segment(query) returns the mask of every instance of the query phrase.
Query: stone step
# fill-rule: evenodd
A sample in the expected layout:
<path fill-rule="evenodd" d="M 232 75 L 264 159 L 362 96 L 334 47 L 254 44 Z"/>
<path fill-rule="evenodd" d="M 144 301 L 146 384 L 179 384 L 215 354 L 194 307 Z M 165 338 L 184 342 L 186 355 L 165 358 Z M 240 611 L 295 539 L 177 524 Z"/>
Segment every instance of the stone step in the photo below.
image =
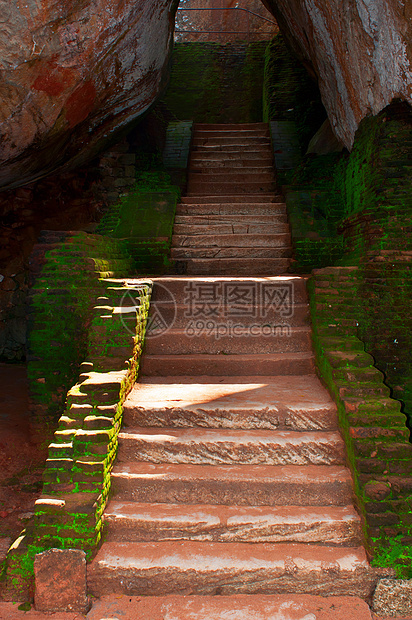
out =
<path fill-rule="evenodd" d="M 307 304 L 301 304 L 273 306 L 267 308 L 257 303 L 253 306 L 246 303 L 237 305 L 229 300 L 221 304 L 213 305 L 213 309 L 201 303 L 192 303 L 188 298 L 187 303 L 178 303 L 173 299 L 154 301 L 150 309 L 147 338 L 156 336 L 151 331 L 151 323 L 159 312 L 164 319 L 164 328 L 171 329 L 188 329 L 191 322 L 197 319 L 203 321 L 209 318 L 220 322 L 227 321 L 231 326 L 239 324 L 243 326 L 253 326 L 257 324 L 266 325 L 284 325 L 292 327 L 310 327 L 310 318 Z"/>
<path fill-rule="evenodd" d="M 143 378 L 134 387 L 124 404 L 123 420 L 125 427 L 139 426 L 144 427 L 168 427 L 185 428 L 190 427 L 248 429 L 276 429 L 301 431 L 314 430 L 337 430 L 337 407 L 326 390 L 314 374 L 305 376 L 247 377 L 198 377 L 195 383 L 192 377 Z"/>
<path fill-rule="evenodd" d="M 106 509 L 104 519 L 107 529 L 106 541 L 132 542 L 143 541 L 194 540 L 215 542 L 284 543 L 299 543 L 328 545 L 359 546 L 362 538 L 360 518 L 352 506 L 338 507 L 334 506 L 314 507 L 289 506 L 285 507 L 225 506 L 139 503 L 131 502 L 121 502 L 112 500 Z"/>
<path fill-rule="evenodd" d="M 221 205 L 228 204 L 233 204 L 246 203 L 251 204 L 266 203 L 264 204 L 272 203 L 285 205 L 284 201 L 282 196 L 271 191 L 270 193 L 264 194 L 235 195 L 231 194 L 224 195 L 220 194 L 220 195 L 213 194 L 205 196 L 185 196 L 181 198 L 181 204 L 215 204 L 217 203 Z"/>
<path fill-rule="evenodd" d="M 257 128 L 201 128 L 195 127 L 194 139 L 204 138 L 223 137 L 263 137 L 270 138 L 270 133 L 268 125 Z"/>
<path fill-rule="evenodd" d="M 282 217 L 287 218 L 286 206 L 282 203 L 258 203 L 254 204 L 244 203 L 217 203 L 205 204 L 201 203 L 197 204 L 197 198 L 195 203 L 189 204 L 181 204 L 177 205 L 176 212 L 177 216 L 188 215 L 195 217 L 202 216 L 207 216 L 252 217 L 259 218 L 263 216 L 278 217 Z"/>
<path fill-rule="evenodd" d="M 364 549 L 353 547 L 324 547 L 313 545 L 260 543 L 252 545 L 245 543 L 218 543 L 187 541 L 170 541 L 156 543 L 144 542 L 123 543 L 117 542 L 105 543 L 88 569 L 88 584 L 92 595 L 97 597 L 110 593 L 133 595 L 198 594 L 262 594 L 305 593 L 325 595 L 348 595 L 366 597 L 371 596 L 377 581 L 377 576 L 369 564 Z"/>
<path fill-rule="evenodd" d="M 103 597 L 94 601 L 92 610 L 88 614 L 88 620 L 101 620 L 109 615 L 106 610 L 110 609 L 110 616 L 118 618 L 145 618 L 175 620 L 313 620 L 373 620 L 368 604 L 358 597 L 344 596 L 333 596 L 327 597 L 297 594 L 273 595 L 239 595 L 228 596 L 162 596 L 156 597 L 148 596 L 140 597 L 112 595 Z"/>
<path fill-rule="evenodd" d="M 217 234 L 212 231 L 211 234 L 185 234 L 172 234 L 172 245 L 175 247 L 235 247 L 239 248 L 260 247 L 291 247 L 291 237 L 289 232 L 285 233 L 271 234 L 259 234 L 253 233 L 249 234 L 241 233 L 229 233 Z"/>
<path fill-rule="evenodd" d="M 208 317 L 202 318 L 198 317 L 187 321 L 185 329 L 170 328 L 160 336 L 146 339 L 144 352 L 148 355 L 184 355 L 188 354 L 229 355 L 246 353 L 251 354 L 270 354 L 286 352 L 312 352 L 311 327 L 290 327 L 289 325 L 265 320 L 257 320 L 251 325 L 243 325 L 240 319 L 224 320 Z"/>
<path fill-rule="evenodd" d="M 273 162 L 272 158 L 259 156 L 252 153 L 250 153 L 247 158 L 244 154 L 241 159 L 233 156 L 231 158 L 223 157 L 224 154 L 220 152 L 213 158 L 209 152 L 206 157 L 199 153 L 191 157 L 189 168 L 198 171 L 220 172 L 226 169 L 233 169 L 233 171 L 238 171 L 245 169 L 249 172 L 253 172 L 257 169 L 271 169 L 273 172 Z"/>
<path fill-rule="evenodd" d="M 346 506 L 352 504 L 352 481 L 348 467 L 333 465 L 282 466 L 258 465 L 220 465 L 156 464 L 141 462 L 116 463 L 112 471 L 112 491 L 117 501 L 133 501 L 147 503 L 212 504 L 222 505 L 255 506 Z"/>
<path fill-rule="evenodd" d="M 235 146 L 240 147 L 257 145 L 271 148 L 271 142 L 269 136 L 263 136 L 257 135 L 253 132 L 250 133 L 246 132 L 240 134 L 229 132 L 226 136 L 219 132 L 213 136 L 208 134 L 200 135 L 195 133 L 192 143 L 193 148 L 209 146 L 213 147 L 218 146 Z"/>
<path fill-rule="evenodd" d="M 311 352 L 299 353 L 264 354 L 258 355 L 173 355 L 143 355 L 142 360 L 141 371 L 143 376 L 177 376 L 181 375 L 194 377 L 199 375 L 220 376 L 248 376 L 252 368 L 256 376 L 314 374 L 314 358 Z"/>
<path fill-rule="evenodd" d="M 233 217 L 233 222 L 217 223 L 208 222 L 200 223 L 174 223 L 173 235 L 214 235 L 219 238 L 222 235 L 273 235 L 289 233 L 290 229 L 288 223 L 269 222 L 263 223 L 246 223 L 237 221 Z"/>
<path fill-rule="evenodd" d="M 206 150 L 192 151 L 189 160 L 189 165 L 193 162 L 204 162 L 206 166 L 210 162 L 216 162 L 216 166 L 227 165 L 241 165 L 249 165 L 253 166 L 263 164 L 263 162 L 268 161 L 268 165 L 273 164 L 273 156 L 271 151 L 266 147 L 262 148 L 257 146 L 252 149 L 242 150 L 244 149 L 225 151 L 219 148 L 215 150 L 209 149 Z"/>
<path fill-rule="evenodd" d="M 176 262 L 177 272 L 182 273 L 196 275 L 241 275 L 250 276 L 254 274 L 258 276 L 272 276 L 278 274 L 284 274 L 288 272 L 290 265 L 290 259 L 286 259 L 270 258 L 266 259 L 254 258 L 228 258 L 226 259 L 192 259 L 180 260 Z"/>
<path fill-rule="evenodd" d="M 208 296 L 206 301 L 218 308 L 223 303 L 227 305 L 237 301 L 239 292 L 243 295 L 246 304 L 250 304 L 252 299 L 255 306 L 264 305 L 267 312 L 272 307 L 286 309 L 290 315 L 294 304 L 307 303 L 308 299 L 306 287 L 307 278 L 291 275 L 283 275 L 279 276 L 257 277 L 217 276 L 201 276 L 197 277 L 179 276 L 152 277 L 153 285 L 151 302 L 162 300 L 169 301 L 173 300 L 177 303 L 202 302 L 202 292 L 206 292 Z M 234 260 L 233 265 L 237 264 L 240 260 Z"/>
<path fill-rule="evenodd" d="M 174 225 L 196 225 L 200 226 L 207 225 L 220 225 L 231 224 L 234 222 L 241 225 L 260 225 L 258 224 L 275 225 L 282 224 L 287 222 L 287 214 L 285 213 L 275 212 L 272 206 L 273 213 L 267 214 L 250 213 L 246 215 L 237 213 L 233 214 L 215 214 L 183 215 L 177 214 L 175 217 L 175 221 Z"/>
<path fill-rule="evenodd" d="M 200 259 L 204 258 L 209 259 L 245 258 L 245 249 L 236 247 L 226 248 L 203 248 L 171 247 L 171 259 L 182 259 L 189 258 Z M 267 258 L 271 259 L 278 258 L 288 258 L 292 257 L 293 251 L 291 247 L 277 248 L 264 248 L 254 247 L 247 249 L 247 253 L 248 259 L 259 258 Z"/>
<path fill-rule="evenodd" d="M 136 461 L 159 463 L 205 465 L 240 465 L 343 465 L 345 461 L 345 449 L 343 441 L 338 432 L 328 431 L 303 432 L 260 429 L 256 430 L 232 429 L 174 428 L 127 428 L 119 433 L 118 463 Z"/>
<path fill-rule="evenodd" d="M 234 152 L 238 156 L 245 153 L 253 152 L 257 152 L 266 157 L 272 156 L 272 148 L 270 143 L 266 141 L 264 144 L 255 143 L 251 142 L 243 144 L 242 142 L 247 142 L 244 140 L 236 144 L 231 143 L 227 144 L 197 144 L 192 146 L 192 153 L 195 154 L 200 153 L 202 154 L 210 152 L 214 153 L 221 152 L 229 154 Z"/>
<path fill-rule="evenodd" d="M 274 182 L 275 178 L 273 168 L 268 171 L 264 170 L 262 171 L 258 168 L 257 168 L 248 173 L 244 170 L 227 170 L 215 172 L 209 170 L 205 172 L 191 170 L 189 174 L 188 187 L 190 187 L 197 182 L 219 183 L 223 182 L 240 183 L 242 184 L 251 182 L 256 183 L 260 182 L 267 183 Z"/>
<path fill-rule="evenodd" d="M 276 185 L 274 181 L 249 181 L 245 182 L 231 181 L 214 181 L 216 182 L 197 180 L 189 180 L 188 185 L 187 197 L 202 195 L 211 195 L 216 194 L 220 195 L 229 194 L 233 197 L 234 195 L 259 194 L 259 193 L 263 194 L 275 191 Z"/>
<path fill-rule="evenodd" d="M 196 123 L 194 126 L 195 131 L 210 130 L 218 130 L 222 131 L 233 130 L 265 130 L 268 128 L 268 124 L 263 122 L 255 122 L 253 123 L 241 123 L 237 124 L 231 123 L 218 123 L 214 124 Z"/>

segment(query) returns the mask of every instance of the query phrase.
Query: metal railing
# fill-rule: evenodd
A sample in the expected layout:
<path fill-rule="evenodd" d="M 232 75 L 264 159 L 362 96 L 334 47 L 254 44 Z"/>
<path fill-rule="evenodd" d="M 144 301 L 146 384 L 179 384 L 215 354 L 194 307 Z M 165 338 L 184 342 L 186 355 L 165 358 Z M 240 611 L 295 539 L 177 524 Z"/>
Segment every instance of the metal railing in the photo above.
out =
<path fill-rule="evenodd" d="M 277 28 L 277 22 L 269 19 L 250 10 L 242 7 L 212 7 L 192 8 L 178 7 L 178 12 L 207 11 L 239 11 L 245 13 L 247 17 L 247 31 L 210 30 L 184 30 L 177 26 L 175 31 L 177 35 L 204 34 L 221 34 L 219 35 L 231 34 L 235 35 L 242 34 L 247 35 L 247 40 L 250 41 L 250 15 L 271 24 Z M 272 35 L 274 31 L 262 31 L 260 30 L 255 33 L 258 35 Z"/>

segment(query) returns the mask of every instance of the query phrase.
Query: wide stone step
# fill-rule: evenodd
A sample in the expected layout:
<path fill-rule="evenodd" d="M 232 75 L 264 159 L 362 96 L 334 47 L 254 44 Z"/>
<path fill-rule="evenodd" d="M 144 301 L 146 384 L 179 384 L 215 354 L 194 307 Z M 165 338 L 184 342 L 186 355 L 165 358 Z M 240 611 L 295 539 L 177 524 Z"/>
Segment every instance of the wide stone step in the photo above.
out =
<path fill-rule="evenodd" d="M 181 204 L 213 204 L 218 203 L 223 205 L 226 204 L 230 204 L 249 203 L 247 204 L 268 203 L 285 204 L 282 196 L 274 192 L 270 192 L 266 194 L 235 195 L 231 194 L 221 195 L 212 194 L 205 196 L 185 196 L 181 198 Z"/>
<path fill-rule="evenodd" d="M 220 131 L 214 136 L 208 134 L 200 135 L 195 133 L 192 144 L 194 148 L 209 146 L 243 146 L 249 146 L 253 145 L 266 146 L 270 146 L 271 144 L 269 136 L 261 136 L 257 135 L 253 132 L 246 132 L 239 134 L 236 132 L 230 132 L 226 135 L 223 135 Z"/>
<path fill-rule="evenodd" d="M 201 375 L 220 376 L 246 376 L 250 374 L 251 368 L 256 376 L 313 374 L 314 370 L 314 359 L 312 353 L 306 352 L 302 353 L 292 353 L 248 355 L 143 355 L 141 371 L 143 376 L 197 376 Z"/>
<path fill-rule="evenodd" d="M 209 204 L 199 203 L 194 198 L 194 202 L 190 204 L 181 204 L 177 205 L 176 214 L 180 216 L 184 215 L 196 217 L 201 216 L 217 216 L 261 218 L 262 216 L 267 217 L 282 217 L 287 218 L 286 206 L 282 203 L 257 203 L 253 204 L 245 203 L 213 203 Z"/>
<path fill-rule="evenodd" d="M 261 182 L 266 183 L 274 182 L 275 178 L 273 169 L 265 170 L 261 171 L 258 167 L 249 173 L 243 170 L 232 170 L 213 172 L 209 170 L 205 172 L 192 170 L 189 174 L 188 188 L 190 188 L 194 183 L 199 182 L 219 183 L 223 182 L 242 183 L 254 183 Z"/>
<path fill-rule="evenodd" d="M 314 545 L 280 544 L 215 543 L 186 541 L 182 542 L 172 541 L 158 543 L 143 542 L 125 543 L 114 542 L 103 545 L 88 570 L 88 583 L 91 594 L 97 597 L 110 593 L 133 595 L 198 594 L 243 594 L 263 593 L 267 594 L 304 593 L 331 595 L 348 595 L 366 597 L 371 596 L 378 578 L 369 565 L 363 548 L 322 547 Z"/>
<path fill-rule="evenodd" d="M 197 144 L 192 146 L 192 153 L 195 154 L 199 153 L 203 154 L 209 152 L 216 153 L 220 151 L 225 154 L 236 153 L 238 157 L 243 153 L 255 152 L 259 153 L 263 156 L 268 157 L 272 156 L 272 148 L 270 142 L 260 143 L 262 144 L 250 142 L 246 143 L 246 139 L 235 145 L 233 142 L 226 144 L 212 144 L 208 143 L 204 144 Z"/>
<path fill-rule="evenodd" d="M 129 501 L 162 503 L 205 504 L 256 506 L 324 506 L 329 505 L 346 506 L 352 504 L 352 480 L 348 468 L 334 465 L 281 466 L 243 465 L 207 465 L 134 463 L 116 463 L 112 471 L 112 489 L 117 501 Z"/>
<path fill-rule="evenodd" d="M 291 243 L 291 238 L 290 233 L 266 234 L 227 233 L 219 234 L 213 232 L 210 234 L 197 234 L 195 235 L 173 234 L 172 239 L 173 247 L 246 247 L 290 247 Z"/>
<path fill-rule="evenodd" d="M 213 235 L 217 236 L 226 235 L 273 235 L 289 233 L 289 225 L 286 223 L 271 222 L 263 223 L 250 223 L 238 222 L 233 217 L 233 222 L 217 223 L 215 224 L 211 222 L 185 224 L 175 223 L 173 230 L 174 235 Z"/>
<path fill-rule="evenodd" d="M 217 464 L 290 465 L 342 465 L 345 461 L 344 443 L 339 433 L 328 431 L 303 432 L 270 430 L 205 429 L 193 428 L 186 429 L 166 428 L 129 428 L 119 432 L 119 443 L 118 462 L 141 461 L 155 463 L 161 463 L 211 465 Z"/>
<path fill-rule="evenodd" d="M 198 139 L 202 138 L 215 137 L 257 137 L 257 136 L 269 138 L 270 137 L 270 133 L 268 125 L 262 125 L 261 127 L 251 128 L 211 128 L 201 128 L 195 127 L 194 138 Z"/>
<path fill-rule="evenodd" d="M 193 258 L 198 259 L 219 259 L 234 258 L 245 259 L 245 249 L 236 247 L 222 248 L 203 248 L 171 247 L 171 259 L 189 259 Z M 261 258 L 266 258 L 270 259 L 279 258 L 289 258 L 293 256 L 293 251 L 291 247 L 277 248 L 270 248 L 266 247 L 262 248 L 257 247 L 247 248 L 247 253 L 248 259 Z"/>
<path fill-rule="evenodd" d="M 243 297 L 243 305 L 252 303 L 257 306 L 265 306 L 265 311 L 269 313 L 271 308 L 284 311 L 290 316 L 293 312 L 293 304 L 307 303 L 306 278 L 285 274 L 287 275 L 265 277 L 209 276 L 192 277 L 184 276 L 164 276 L 151 278 L 153 284 L 151 302 L 162 300 L 171 301 L 182 304 L 187 303 L 207 303 L 218 309 L 223 303 L 226 308 L 235 303 L 239 304 L 239 294 Z M 207 293 L 207 299 L 201 296 Z"/>
<path fill-rule="evenodd" d="M 265 130 L 268 128 L 268 124 L 263 122 L 256 122 L 254 123 L 218 123 L 212 124 L 200 123 L 196 123 L 194 127 L 195 131 L 200 131 L 204 130 L 208 131 L 213 130 L 225 131 L 230 130 Z"/>
<path fill-rule="evenodd" d="M 342 596 L 333 596 L 327 597 L 297 594 L 273 595 L 240 595 L 227 596 L 182 596 L 136 597 L 112 595 L 94 601 L 92 610 L 88 613 L 88 620 L 100 620 L 107 615 L 107 608 L 117 618 L 144 618 L 176 620 L 222 620 L 226 619 L 245 620 L 316 620 L 373 620 L 368 604 L 358 597 Z"/>
<path fill-rule="evenodd" d="M 183 215 L 177 214 L 175 217 L 175 225 L 194 225 L 198 226 L 209 225 L 232 225 L 233 223 L 243 225 L 258 225 L 262 224 L 269 225 L 277 225 L 287 223 L 287 213 L 276 213 L 272 207 L 273 211 L 271 214 L 257 214 L 255 213 L 246 215 L 237 213 L 235 214 L 215 214 Z"/>
<path fill-rule="evenodd" d="M 269 168 L 273 171 L 273 160 L 269 157 L 262 157 L 262 155 L 250 153 L 249 156 L 243 155 L 241 159 L 233 156 L 230 158 L 224 157 L 221 152 L 214 157 L 209 153 L 205 156 L 199 153 L 191 157 L 189 168 L 198 171 L 220 172 L 226 169 L 233 169 L 233 171 L 239 171 L 239 169 L 245 169 L 249 172 L 253 172 L 257 169 L 265 169 Z"/>
<path fill-rule="evenodd" d="M 202 259 L 189 259 L 178 261 L 179 265 L 177 269 L 178 273 L 183 273 L 197 275 L 223 275 L 250 276 L 254 274 L 258 276 L 272 276 L 278 274 L 284 274 L 288 272 L 290 265 L 290 259 L 274 258 L 260 259 L 262 258 L 242 258 Z"/>
<path fill-rule="evenodd" d="M 107 526 L 106 541 L 132 542 L 143 541 L 194 540 L 215 542 L 286 543 L 307 543 L 329 545 L 357 546 L 361 544 L 361 525 L 359 516 L 352 506 L 337 507 L 330 506 L 316 507 L 287 506 L 289 507 L 225 506 L 139 503 L 111 501 L 105 511 L 104 520 Z"/>
<path fill-rule="evenodd" d="M 136 384 L 124 404 L 123 420 L 126 427 L 138 426 L 147 427 L 187 427 L 249 429 L 276 429 L 301 431 L 312 430 L 335 430 L 337 426 L 336 406 L 329 394 L 314 374 L 305 376 L 247 377 L 198 377 L 195 383 L 192 377 L 168 377 L 156 379 L 144 378 Z"/>
<path fill-rule="evenodd" d="M 220 320 L 214 317 L 203 317 L 198 316 L 188 320 L 184 329 L 170 328 L 158 337 L 148 338 L 145 344 L 145 355 L 163 355 L 200 354 L 219 355 L 242 354 L 246 352 L 250 354 L 268 354 L 288 352 L 311 352 L 312 348 L 311 331 L 310 327 L 291 327 L 287 324 L 256 319 L 254 323 L 249 325 L 243 324 L 241 318 Z"/>
<path fill-rule="evenodd" d="M 187 195 L 189 197 L 198 195 L 209 195 L 218 194 L 222 195 L 227 194 L 235 195 L 258 194 L 263 194 L 275 191 L 276 185 L 274 181 L 245 181 L 241 182 L 235 181 L 215 181 L 189 180 Z"/>

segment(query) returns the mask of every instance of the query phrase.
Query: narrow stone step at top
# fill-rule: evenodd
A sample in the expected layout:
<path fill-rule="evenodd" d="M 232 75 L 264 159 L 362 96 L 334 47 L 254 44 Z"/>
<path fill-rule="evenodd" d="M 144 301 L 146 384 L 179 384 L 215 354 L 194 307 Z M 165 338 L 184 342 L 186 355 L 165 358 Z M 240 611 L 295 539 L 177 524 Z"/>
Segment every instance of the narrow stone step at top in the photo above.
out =
<path fill-rule="evenodd" d="M 182 273 L 196 275 L 221 275 L 250 276 L 254 274 L 258 276 L 269 276 L 285 274 L 288 272 L 291 261 L 289 258 L 220 258 L 213 259 L 190 258 L 177 261 L 178 265 L 177 272 Z"/>
<path fill-rule="evenodd" d="M 189 321 L 184 329 L 170 328 L 160 337 L 148 338 L 145 344 L 145 355 L 180 355 L 191 354 L 228 355 L 248 353 L 253 354 L 292 352 L 312 352 L 311 331 L 310 327 L 294 327 L 265 320 L 257 320 L 251 325 L 243 324 L 241 319 L 220 321 L 216 318 L 206 317 L 196 317 Z"/>
<path fill-rule="evenodd" d="M 312 352 L 298 353 L 265 354 L 257 355 L 204 355 L 143 355 L 141 371 L 143 376 L 197 376 L 201 375 L 218 376 L 248 376 L 252 368 L 255 376 L 314 374 L 314 358 Z"/>
<path fill-rule="evenodd" d="M 208 221 L 192 223 L 174 223 L 173 234 L 178 236 L 185 235 L 215 235 L 217 239 L 222 235 L 265 235 L 289 234 L 290 229 L 288 223 L 271 222 L 259 223 L 237 221 L 234 217 L 231 221 L 221 222 L 215 223 Z"/>
<path fill-rule="evenodd" d="M 234 217 L 259 217 L 266 216 L 283 217 L 287 220 L 286 206 L 284 203 L 268 202 L 259 202 L 255 203 L 243 202 L 235 202 L 231 203 L 219 202 L 205 203 L 200 201 L 196 196 L 191 203 L 181 203 L 177 205 L 176 212 L 177 216 L 181 215 L 200 216 L 212 216 L 216 215 Z"/>
<path fill-rule="evenodd" d="M 260 247 L 291 247 L 291 237 L 289 232 L 285 233 L 271 234 L 260 234 L 252 233 L 250 234 L 233 232 L 229 233 L 215 234 L 218 232 L 212 231 L 211 234 L 172 234 L 172 243 L 173 247 L 235 247 L 239 248 Z"/>
<path fill-rule="evenodd" d="M 134 426 L 186 428 L 190 427 L 248 429 L 277 429 L 303 431 L 310 430 L 337 430 L 337 412 L 335 404 L 326 390 L 314 374 L 305 376 L 247 377 L 198 377 L 195 383 L 192 377 L 142 378 L 141 382 L 136 383 L 124 404 L 123 420 L 126 428 Z"/>
<path fill-rule="evenodd" d="M 113 542 L 105 544 L 100 550 L 88 570 L 88 584 L 92 595 L 97 597 L 110 593 L 133 595 L 198 594 L 251 594 L 256 593 L 277 594 L 294 592 L 329 595 L 347 595 L 369 597 L 377 584 L 377 576 L 369 564 L 363 549 L 354 547 L 324 547 L 313 545 L 258 543 L 253 545 L 245 543 L 216 543 L 187 541 L 181 542 L 169 541 L 156 543 L 144 542 L 125 543 Z"/>
<path fill-rule="evenodd" d="M 263 214 L 222 214 L 214 214 L 184 215 L 176 214 L 175 219 L 175 225 L 223 225 L 228 224 L 232 225 L 235 220 L 235 224 L 246 225 L 259 225 L 257 224 L 274 225 L 283 224 L 287 222 L 287 214 L 283 212 L 279 213 Z"/>
<path fill-rule="evenodd" d="M 265 130 L 268 128 L 268 124 L 263 122 L 257 122 L 253 123 L 242 123 L 238 124 L 230 123 L 221 123 L 210 124 L 200 123 L 196 123 L 194 127 L 195 131 L 210 130 L 236 130 Z"/>
<path fill-rule="evenodd" d="M 272 203 L 285 205 L 284 200 L 282 196 L 273 192 L 268 193 L 243 195 L 223 194 L 218 195 L 214 194 L 198 196 L 185 196 L 181 198 L 181 203 L 190 205 L 197 204 L 213 204 L 218 203 L 222 205 L 229 204 L 247 203 L 248 205 L 253 204 L 263 203 L 267 204 Z"/>
<path fill-rule="evenodd" d="M 230 259 L 234 258 L 245 259 L 245 248 L 229 247 L 220 248 L 216 247 L 211 248 L 175 247 L 171 247 L 171 258 L 174 259 Z M 274 248 L 266 247 L 252 247 L 247 249 L 247 255 L 249 259 L 260 258 L 275 259 L 292 257 L 293 252 L 291 247 Z M 186 270 L 178 273 L 184 273 Z M 278 264 L 277 269 L 280 268 Z"/>
<path fill-rule="evenodd" d="M 328 431 L 302 432 L 259 429 L 260 430 L 228 429 L 207 429 L 191 428 L 187 429 L 165 428 L 128 428 L 119 433 L 118 463 L 136 461 L 156 463 L 211 465 L 249 464 L 254 465 L 343 465 L 345 461 L 345 449 L 343 441 L 338 432 Z"/>
<path fill-rule="evenodd" d="M 214 194 L 220 195 L 228 194 L 232 194 L 232 200 L 234 195 L 247 195 L 253 193 L 260 194 L 258 193 L 265 194 L 276 190 L 276 185 L 274 181 L 267 182 L 263 181 L 247 181 L 243 182 L 233 181 L 218 181 L 212 182 L 208 181 L 194 180 L 189 179 L 188 186 L 187 197 L 192 197 L 198 195 L 203 195 L 208 196 Z"/>
<path fill-rule="evenodd" d="M 337 506 L 311 507 L 292 506 L 282 507 L 189 505 L 122 502 L 112 500 L 105 511 L 104 520 L 107 527 L 106 541 L 132 542 L 143 541 L 194 540 L 215 542 L 284 543 L 299 543 L 328 545 L 357 546 L 361 545 L 361 519 L 352 506 Z"/>
<path fill-rule="evenodd" d="M 308 299 L 306 287 L 307 278 L 303 277 L 285 274 L 287 275 L 261 277 L 257 276 L 201 276 L 197 277 L 181 276 L 164 276 L 151 278 L 153 285 L 151 303 L 161 300 L 174 301 L 179 304 L 187 303 L 191 300 L 202 302 L 201 293 L 205 288 L 212 294 L 212 298 L 208 297 L 208 302 L 217 308 L 223 304 L 227 306 L 232 303 L 233 296 L 240 291 L 248 291 L 249 294 L 246 298 L 246 303 L 251 303 L 251 298 L 256 306 L 265 306 L 267 313 L 271 307 L 278 309 L 284 309 L 289 315 L 293 314 L 293 306 L 297 303 L 307 303 Z"/>
<path fill-rule="evenodd" d="M 207 465 L 135 463 L 116 463 L 112 472 L 112 489 L 117 501 L 132 501 L 149 503 L 210 504 L 248 506 L 324 506 L 328 505 L 345 506 L 352 504 L 352 480 L 348 468 L 334 465 L 281 466 L 243 465 Z"/>
<path fill-rule="evenodd" d="M 335 596 L 326 597 L 297 594 L 273 595 L 239 595 L 228 596 L 182 596 L 136 597 L 112 595 L 94 601 L 92 610 L 88 613 L 88 620 L 100 620 L 107 615 L 108 605 L 115 618 L 143 618 L 177 620 L 221 620 L 225 619 L 244 620 L 316 620 L 373 620 L 368 604 L 358 597 L 343 596 L 339 597 Z"/>

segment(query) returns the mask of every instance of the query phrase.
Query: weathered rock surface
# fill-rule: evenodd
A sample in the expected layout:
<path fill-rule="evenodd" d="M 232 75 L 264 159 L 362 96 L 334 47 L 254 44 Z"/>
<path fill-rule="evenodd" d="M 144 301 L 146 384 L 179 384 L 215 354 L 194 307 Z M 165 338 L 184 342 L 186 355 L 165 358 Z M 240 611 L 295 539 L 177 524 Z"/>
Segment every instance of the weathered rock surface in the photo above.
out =
<path fill-rule="evenodd" d="M 395 98 L 401 98 L 412 104 L 412 69 L 410 65 L 412 53 L 412 1 L 397 2 L 393 0 L 355 0 L 349 3 L 344 0 L 263 0 L 264 4 L 274 13 L 283 32 L 301 59 L 307 64 L 312 66 L 318 78 L 322 98 L 330 120 L 336 134 L 347 147 L 351 147 L 357 127 L 365 116 L 378 113 Z"/>
<path fill-rule="evenodd" d="M 1 52 L 0 75 L 0 187 L 15 187 L 27 183 L 60 167 L 82 163 L 100 151 L 112 134 L 120 130 L 147 110 L 163 87 L 167 70 L 177 0 L 126 0 L 122 1 L 108 0 L 27 0 L 24 4 L 13 0 L 0 0 L 0 46 Z"/>
<path fill-rule="evenodd" d="M 390 617 L 401 616 L 403 617 L 412 615 L 412 580 L 383 579 L 379 581 L 373 597 L 373 610 L 379 614 Z"/>

